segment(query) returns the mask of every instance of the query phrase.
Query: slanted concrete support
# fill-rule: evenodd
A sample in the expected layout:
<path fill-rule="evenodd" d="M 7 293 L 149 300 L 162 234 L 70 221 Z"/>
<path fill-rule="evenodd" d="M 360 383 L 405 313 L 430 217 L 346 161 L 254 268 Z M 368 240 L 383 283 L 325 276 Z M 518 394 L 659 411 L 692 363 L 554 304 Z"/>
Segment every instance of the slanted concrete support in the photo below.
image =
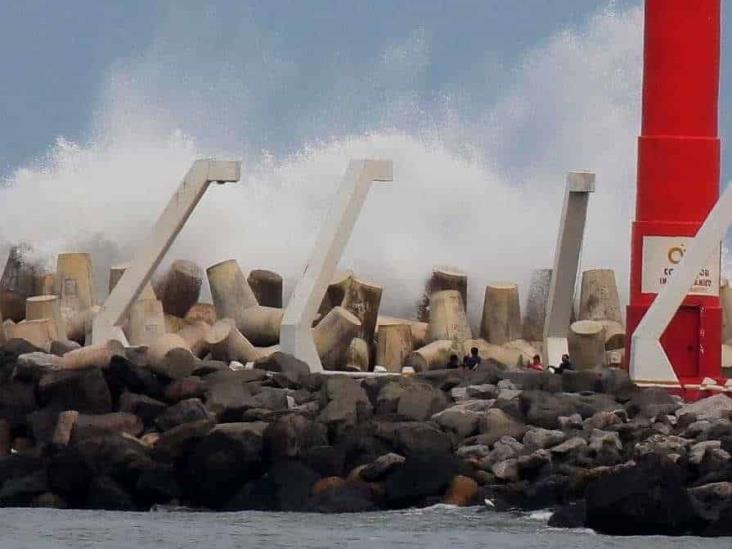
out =
<path fill-rule="evenodd" d="M 584 233 L 589 196 L 595 189 L 595 174 L 590 172 L 578 171 L 568 173 L 560 226 L 555 253 L 544 331 L 544 360 L 547 365 L 558 365 L 561 360 L 561 355 L 568 352 L 567 336 L 573 307 L 574 293 Z"/>
<path fill-rule="evenodd" d="M 316 314 L 334 274 L 343 251 L 347 243 L 364 202 L 373 181 L 393 181 L 393 167 L 391 161 L 367 160 L 352 160 L 336 194 L 333 202 L 318 236 L 311 258 L 291 297 L 281 325 L 280 340 L 282 350 L 295 356 L 308 364 L 312 373 L 324 370 L 314 342 L 311 327 Z"/>
<path fill-rule="evenodd" d="M 126 344 L 126 339 L 120 327 L 131 305 L 139 296 L 155 270 L 207 189 L 211 182 L 234 182 L 240 180 L 240 163 L 235 161 L 196 160 L 156 223 L 151 235 L 147 239 L 135 258 L 119 280 L 94 320 L 92 339 L 93 343 L 99 343 L 111 339 L 117 339 Z"/>
<path fill-rule="evenodd" d="M 728 186 L 719 200 L 714 206 L 693 240 L 689 244 L 683 256 L 671 275 L 667 283 L 659 293 L 632 334 L 630 351 L 629 368 L 630 377 L 636 384 L 681 387 L 680 382 L 662 345 L 659 340 L 700 274 L 700 270 L 705 266 L 719 261 L 719 245 L 732 221 L 732 187 Z M 721 384 L 723 379 L 714 380 Z"/>

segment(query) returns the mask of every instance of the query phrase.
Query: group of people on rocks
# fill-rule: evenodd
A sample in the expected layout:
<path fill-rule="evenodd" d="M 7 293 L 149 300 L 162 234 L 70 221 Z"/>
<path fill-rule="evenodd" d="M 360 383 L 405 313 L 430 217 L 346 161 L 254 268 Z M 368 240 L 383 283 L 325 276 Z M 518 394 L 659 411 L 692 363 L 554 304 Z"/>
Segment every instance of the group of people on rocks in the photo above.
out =
<path fill-rule="evenodd" d="M 465 371 L 477 368 L 481 364 L 481 359 L 478 347 L 471 347 L 469 355 L 465 355 L 461 363 L 457 354 L 451 354 L 445 369 L 456 369 L 460 368 Z M 546 367 L 542 364 L 540 355 L 536 354 L 527 365 L 527 368 L 536 371 L 542 372 L 546 370 L 557 374 L 561 374 L 565 371 L 575 369 L 568 354 L 563 354 L 559 365 Z"/>

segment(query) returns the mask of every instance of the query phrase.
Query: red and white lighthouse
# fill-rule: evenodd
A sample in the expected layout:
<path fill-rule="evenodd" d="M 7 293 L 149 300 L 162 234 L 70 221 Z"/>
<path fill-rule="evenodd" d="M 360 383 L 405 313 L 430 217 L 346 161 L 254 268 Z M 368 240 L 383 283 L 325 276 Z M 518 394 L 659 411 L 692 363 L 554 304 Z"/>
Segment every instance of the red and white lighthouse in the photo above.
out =
<path fill-rule="evenodd" d="M 638 148 L 636 212 L 632 230 L 631 253 L 630 302 L 627 311 L 627 341 L 657 294 L 662 290 L 669 276 L 719 196 L 720 142 L 718 135 L 718 106 L 720 39 L 720 0 L 646 0 L 645 17 L 642 125 Z M 719 300 L 720 259 L 718 250 L 702 268 L 697 279 L 660 340 L 681 386 L 697 384 L 705 377 L 720 379 L 721 372 L 722 313 Z"/>

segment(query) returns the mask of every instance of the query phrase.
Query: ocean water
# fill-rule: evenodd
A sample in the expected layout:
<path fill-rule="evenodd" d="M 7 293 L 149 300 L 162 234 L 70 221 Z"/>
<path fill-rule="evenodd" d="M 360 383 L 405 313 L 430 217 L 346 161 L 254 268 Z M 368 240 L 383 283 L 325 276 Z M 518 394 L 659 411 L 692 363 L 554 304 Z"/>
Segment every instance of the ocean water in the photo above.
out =
<path fill-rule="evenodd" d="M 233 548 L 264 547 L 305 549 L 327 547 L 365 548 L 386 547 L 411 548 L 448 548 L 452 549 L 481 547 L 498 548 L 619 548 L 634 547 L 672 549 L 676 548 L 731 547 L 732 538 L 707 539 L 686 537 L 611 537 L 598 535 L 587 529 L 568 530 L 549 528 L 546 523 L 549 513 L 516 514 L 496 513 L 479 508 L 457 508 L 440 505 L 427 509 L 361 514 L 324 515 L 316 514 L 251 512 L 213 513 L 155 511 L 146 513 L 132 513 L 97 511 L 67 511 L 44 509 L 0 509 L 0 547 L 4 549 L 27 548 L 153 548 Z"/>

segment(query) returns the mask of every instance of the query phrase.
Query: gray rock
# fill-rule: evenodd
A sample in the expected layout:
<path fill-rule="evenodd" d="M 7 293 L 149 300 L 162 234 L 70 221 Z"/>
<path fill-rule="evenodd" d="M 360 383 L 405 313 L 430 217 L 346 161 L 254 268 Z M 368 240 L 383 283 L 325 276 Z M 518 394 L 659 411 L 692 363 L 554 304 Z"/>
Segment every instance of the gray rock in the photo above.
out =
<path fill-rule="evenodd" d="M 523 438 L 523 444 L 529 449 L 533 450 L 550 448 L 563 442 L 566 438 L 565 433 L 559 430 L 549 430 L 541 428 L 530 428 L 525 434 Z"/>
<path fill-rule="evenodd" d="M 491 451 L 489 447 L 485 445 L 469 445 L 467 446 L 462 446 L 456 450 L 456 455 L 459 457 L 465 459 L 473 458 L 476 459 L 482 459 L 488 457 Z"/>
<path fill-rule="evenodd" d="M 669 456 L 673 455 L 682 456 L 686 456 L 688 452 L 688 448 L 693 441 L 680 437 L 672 435 L 667 435 L 657 434 L 651 436 L 644 441 L 637 444 L 634 449 L 634 454 L 638 457 L 648 454 L 655 454 Z"/>
<path fill-rule="evenodd" d="M 250 389 L 242 383 L 232 382 L 209 383 L 205 395 L 205 401 L 207 410 L 216 416 L 218 421 L 235 421 L 241 419 L 243 411 L 247 408 L 251 394 Z M 178 404 L 189 401 L 199 399 L 185 399 Z M 240 372 L 219 372 L 235 374 Z"/>
<path fill-rule="evenodd" d="M 573 395 L 561 394 L 552 394 L 539 391 L 523 391 L 519 397 L 519 403 L 521 412 L 527 423 L 533 425 L 549 429 L 555 429 L 559 427 L 559 417 L 564 416 L 570 416 L 577 412 L 577 402 Z"/>
<path fill-rule="evenodd" d="M 559 455 L 567 455 L 574 452 L 580 451 L 588 446 L 586 440 L 580 437 L 573 437 L 553 447 L 549 450 L 554 454 Z"/>
<path fill-rule="evenodd" d="M 514 482 L 518 480 L 519 476 L 518 463 L 517 459 L 512 458 L 497 463 L 492 466 L 492 471 L 496 478 L 509 482 Z"/>
<path fill-rule="evenodd" d="M 262 387 L 258 392 L 248 399 L 247 407 L 256 408 L 261 408 L 276 411 L 288 410 L 288 403 L 286 390 L 284 389 L 269 387 Z"/>
<path fill-rule="evenodd" d="M 207 418 L 199 420 L 186 422 L 163 432 L 154 447 L 154 454 L 164 461 L 171 461 L 179 458 L 190 445 L 192 441 L 202 438 L 215 427 L 215 421 L 211 418 Z"/>
<path fill-rule="evenodd" d="M 617 432 L 605 431 L 597 429 L 593 429 L 590 436 L 589 448 L 597 452 L 607 449 L 612 449 L 620 451 L 623 447 Z"/>
<path fill-rule="evenodd" d="M 268 450 L 271 460 L 275 461 L 281 459 L 294 458 L 316 446 L 323 446 L 328 445 L 327 428 L 323 425 L 296 414 L 290 414 L 277 418 L 264 432 L 265 446 Z"/>
<path fill-rule="evenodd" d="M 466 388 L 467 397 L 474 399 L 493 399 L 497 398 L 499 391 L 497 386 L 492 384 L 483 384 L 479 385 L 471 385 Z"/>
<path fill-rule="evenodd" d="M 157 374 L 172 380 L 177 380 L 191 376 L 194 370 L 199 366 L 201 361 L 187 349 L 181 348 L 174 348 L 168 352 L 162 360 L 153 364 L 149 364 L 149 368 Z"/>
<path fill-rule="evenodd" d="M 518 386 L 514 384 L 514 382 L 508 379 L 504 379 L 500 381 L 496 385 L 499 392 L 502 390 L 519 390 Z"/>
<path fill-rule="evenodd" d="M 492 399 L 488 400 L 479 400 L 471 399 L 462 401 L 450 407 L 450 409 L 461 410 L 473 412 L 483 412 L 491 408 L 495 404 L 495 400 Z"/>
<path fill-rule="evenodd" d="M 25 380 L 36 381 L 43 375 L 49 373 L 64 370 L 58 357 L 52 354 L 41 352 L 32 352 L 19 355 L 17 359 L 15 368 L 13 374 L 14 378 Z"/>
<path fill-rule="evenodd" d="M 631 417 L 638 415 L 652 418 L 660 414 L 674 413 L 680 406 L 677 400 L 672 397 L 668 392 L 663 389 L 657 388 L 648 388 L 637 391 L 633 394 L 629 402 L 625 405 L 626 409 Z"/>
<path fill-rule="evenodd" d="M 573 414 L 568 416 L 561 416 L 558 418 L 559 428 L 563 430 L 583 429 L 583 422 L 582 417 L 578 414 Z"/>
<path fill-rule="evenodd" d="M 212 431 L 222 433 L 230 437 L 235 438 L 252 434 L 256 436 L 262 437 L 269 424 L 265 422 L 234 422 L 230 423 L 223 423 L 215 426 Z"/>
<path fill-rule="evenodd" d="M 719 394 L 702 399 L 695 402 L 689 403 L 676 410 L 676 415 L 680 416 L 684 414 L 694 414 L 698 420 L 702 420 L 719 419 L 724 417 L 725 412 L 730 413 L 732 410 L 732 399 L 723 394 Z"/>
<path fill-rule="evenodd" d="M 717 482 L 687 489 L 691 500 L 692 506 L 697 514 L 706 521 L 713 522 L 719 520 L 723 512 L 728 509 L 732 498 L 732 482 Z"/>
<path fill-rule="evenodd" d="M 323 387 L 323 391 L 327 404 L 318 417 L 318 421 L 339 428 L 343 428 L 352 426 L 371 417 L 373 410 L 370 401 L 366 392 L 355 379 L 344 376 L 334 376 L 328 378 Z"/>
<path fill-rule="evenodd" d="M 411 386 L 401 395 L 397 408 L 397 414 L 405 419 L 417 421 L 423 421 L 428 419 L 433 415 L 447 408 L 449 403 L 443 392 L 426 383 L 416 383 Z"/>
<path fill-rule="evenodd" d="M 689 462 L 695 465 L 699 465 L 708 449 L 721 449 L 721 442 L 717 440 L 711 440 L 709 441 L 703 441 L 692 445 L 689 450 L 688 456 Z"/>
<path fill-rule="evenodd" d="M 477 431 L 480 414 L 455 407 L 451 407 L 433 415 L 431 418 L 434 421 L 444 429 L 456 433 L 460 438 L 465 438 L 473 434 Z"/>
<path fill-rule="evenodd" d="M 533 476 L 543 467 L 551 463 L 552 459 L 549 451 L 545 449 L 539 449 L 527 455 L 522 455 L 517 458 L 517 466 L 519 473 L 522 477 Z"/>
<path fill-rule="evenodd" d="M 424 422 L 376 422 L 376 435 L 392 443 L 403 455 L 420 454 L 445 454 L 452 453 L 452 442 L 449 436 L 441 431 L 432 424 Z"/>
<path fill-rule="evenodd" d="M 405 462 L 405 458 L 399 454 L 393 453 L 389 453 L 381 456 L 361 470 L 360 477 L 367 482 L 377 482 L 384 479 L 388 474 L 391 471 Z"/>
<path fill-rule="evenodd" d="M 450 396 L 456 401 L 464 400 L 468 398 L 467 393 L 467 387 L 455 387 L 450 390 Z"/>
<path fill-rule="evenodd" d="M 701 420 L 699 421 L 695 421 L 689 425 L 683 433 L 684 437 L 689 438 L 696 438 L 710 430 L 713 424 L 708 420 Z"/>
<path fill-rule="evenodd" d="M 603 430 L 609 427 L 623 423 L 622 418 L 613 412 L 607 411 L 600 411 L 583 421 L 583 429 L 587 431 L 591 431 L 594 429 L 598 429 Z"/>
<path fill-rule="evenodd" d="M 310 369 L 306 363 L 286 353 L 281 352 L 277 352 L 264 359 L 256 361 L 255 366 L 260 369 L 275 372 L 284 380 L 291 385 L 297 386 L 302 384 L 310 377 Z"/>
<path fill-rule="evenodd" d="M 393 414 L 397 412 L 399 400 L 406 389 L 405 384 L 400 381 L 388 381 L 379 391 L 377 397 L 377 413 L 382 414 Z"/>
<path fill-rule="evenodd" d="M 166 431 L 173 428 L 188 422 L 207 419 L 208 420 L 214 420 L 214 415 L 210 413 L 199 399 L 186 399 L 168 408 L 156 418 L 155 423 L 161 431 Z"/>
<path fill-rule="evenodd" d="M 511 418 L 504 412 L 499 409 L 488 409 L 479 421 L 479 430 L 481 434 L 481 441 L 490 445 L 504 436 L 510 436 L 518 439 L 522 438 L 527 429 L 526 426 Z"/>
<path fill-rule="evenodd" d="M 155 418 L 167 408 L 166 404 L 145 395 L 125 392 L 120 396 L 119 407 L 120 412 L 125 412 L 136 415 L 143 421 L 145 425 L 151 425 Z"/>
<path fill-rule="evenodd" d="M 524 445 L 515 440 L 513 437 L 508 436 L 504 436 L 493 445 L 493 449 L 487 457 L 489 462 L 493 464 L 517 457 L 524 450 Z"/>

